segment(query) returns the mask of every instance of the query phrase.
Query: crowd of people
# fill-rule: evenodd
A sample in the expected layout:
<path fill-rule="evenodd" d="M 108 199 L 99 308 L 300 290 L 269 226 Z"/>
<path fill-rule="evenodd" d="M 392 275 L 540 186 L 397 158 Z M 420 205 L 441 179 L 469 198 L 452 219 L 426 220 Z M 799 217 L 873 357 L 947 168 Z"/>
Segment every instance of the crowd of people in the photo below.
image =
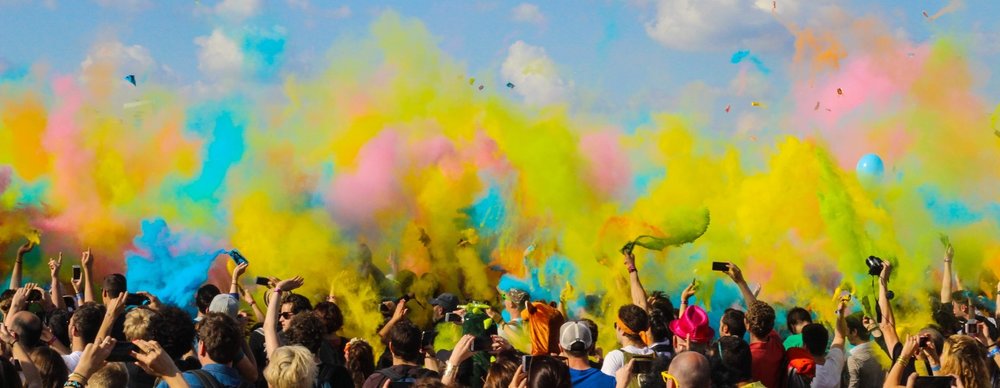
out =
<path fill-rule="evenodd" d="M 99 298 L 93 285 L 95 257 L 84 251 L 66 293 L 59 275 L 63 258 L 48 260 L 51 277 L 48 290 L 34 283 L 22 283 L 23 257 L 35 247 L 30 241 L 19 249 L 11 271 L 10 287 L 0 295 L 4 321 L 0 328 L 0 383 L 4 387 L 359 387 L 675 387 L 960 387 L 977 388 L 1000 386 L 1000 352 L 996 319 L 989 313 L 991 303 L 976 290 L 962 290 L 951 269 L 954 253 L 949 245 L 944 256 L 941 292 L 934 302 L 932 325 L 904 337 L 897 331 L 889 282 L 894 266 L 881 260 L 871 265 L 878 280 L 877 305 L 872 313 L 857 312 L 850 294 L 841 297 L 833 322 L 818 322 L 818 314 L 801 307 L 777 305 L 786 313 L 786 327 L 776 327 L 776 309 L 751 289 L 738 266 L 726 262 L 717 269 L 739 287 L 744 308 L 728 308 L 715 323 L 702 306 L 688 303 L 699 290 L 694 282 L 680 295 L 678 307 L 662 292 L 646 292 L 632 252 L 623 252 L 632 303 L 617 307 L 612 327 L 600 327 L 591 318 L 569 316 L 563 302 L 532 299 L 527 289 L 500 289 L 502 305 L 471 301 L 462 304 L 459 296 L 442 292 L 430 300 L 418 301 L 403 288 L 381 305 L 384 319 L 377 333 L 378 343 L 341 336 L 345 318 L 334 297 L 315 301 L 294 292 L 304 285 L 304 278 L 268 279 L 263 310 L 240 280 L 249 266 L 245 262 L 235 266 L 227 293 L 212 284 L 203 285 L 191 296 L 198 312 L 193 317 L 181 307 L 162 303 L 155 294 L 130 289 L 123 274 L 101 274 Z M 432 305 L 433 319 L 422 327 L 410 315 L 411 302 Z M 605 352 L 597 346 L 598 330 L 613 330 L 618 347 Z M 460 333 L 443 345 L 446 331 Z"/>

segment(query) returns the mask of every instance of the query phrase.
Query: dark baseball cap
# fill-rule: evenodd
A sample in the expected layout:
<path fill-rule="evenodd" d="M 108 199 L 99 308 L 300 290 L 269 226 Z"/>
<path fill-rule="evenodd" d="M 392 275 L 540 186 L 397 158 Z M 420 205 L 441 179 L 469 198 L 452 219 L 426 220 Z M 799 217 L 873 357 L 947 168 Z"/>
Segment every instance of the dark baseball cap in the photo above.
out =
<path fill-rule="evenodd" d="M 435 298 L 429 301 L 430 304 L 436 306 L 440 306 L 447 312 L 451 312 L 457 309 L 459 304 L 458 298 L 454 295 L 450 293 L 442 293 Z"/>

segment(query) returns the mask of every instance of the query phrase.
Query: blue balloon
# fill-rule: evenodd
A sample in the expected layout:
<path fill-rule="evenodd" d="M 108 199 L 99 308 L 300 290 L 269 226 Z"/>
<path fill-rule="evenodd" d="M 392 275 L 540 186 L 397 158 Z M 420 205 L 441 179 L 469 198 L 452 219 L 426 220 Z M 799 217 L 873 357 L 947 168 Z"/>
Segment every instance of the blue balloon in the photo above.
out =
<path fill-rule="evenodd" d="M 876 179 L 881 178 L 884 172 L 884 167 L 882 159 L 877 154 L 872 153 L 862 156 L 858 161 L 856 169 L 858 176 L 862 178 Z"/>

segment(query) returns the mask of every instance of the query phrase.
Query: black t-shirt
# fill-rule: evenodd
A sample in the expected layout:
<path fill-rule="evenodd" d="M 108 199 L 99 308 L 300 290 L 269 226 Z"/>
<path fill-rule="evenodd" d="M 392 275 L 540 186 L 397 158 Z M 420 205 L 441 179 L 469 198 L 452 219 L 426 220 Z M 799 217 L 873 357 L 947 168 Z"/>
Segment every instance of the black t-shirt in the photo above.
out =
<path fill-rule="evenodd" d="M 397 365 L 389 368 L 379 370 L 372 374 L 363 384 L 362 388 L 381 388 L 390 377 L 389 375 L 395 375 L 404 380 L 414 381 L 414 380 L 426 377 L 439 377 L 438 373 L 418 366 L 402 365 Z"/>
<path fill-rule="evenodd" d="M 320 363 L 317 378 L 315 381 L 314 386 L 318 388 L 327 387 L 353 387 L 353 381 L 348 370 L 343 366 Z"/>
<path fill-rule="evenodd" d="M 913 359 L 908 363 L 900 377 L 899 385 L 904 385 L 905 387 L 908 378 L 911 374 L 916 372 L 915 363 L 920 360 Z M 897 342 L 892 352 L 892 359 L 893 363 L 898 361 L 903 349 L 903 345 L 902 342 Z M 929 364 L 926 364 L 926 370 L 929 371 L 931 370 Z"/>

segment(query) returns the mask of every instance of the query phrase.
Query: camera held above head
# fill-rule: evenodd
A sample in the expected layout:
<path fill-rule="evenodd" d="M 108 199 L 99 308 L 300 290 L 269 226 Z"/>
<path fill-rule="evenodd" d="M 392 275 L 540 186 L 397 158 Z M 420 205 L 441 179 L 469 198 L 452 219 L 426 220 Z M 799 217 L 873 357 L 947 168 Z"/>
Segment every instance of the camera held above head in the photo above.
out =
<path fill-rule="evenodd" d="M 869 256 L 866 260 L 866 264 L 869 269 L 869 275 L 874 276 L 879 276 L 883 268 L 884 262 L 881 258 L 874 256 Z"/>

